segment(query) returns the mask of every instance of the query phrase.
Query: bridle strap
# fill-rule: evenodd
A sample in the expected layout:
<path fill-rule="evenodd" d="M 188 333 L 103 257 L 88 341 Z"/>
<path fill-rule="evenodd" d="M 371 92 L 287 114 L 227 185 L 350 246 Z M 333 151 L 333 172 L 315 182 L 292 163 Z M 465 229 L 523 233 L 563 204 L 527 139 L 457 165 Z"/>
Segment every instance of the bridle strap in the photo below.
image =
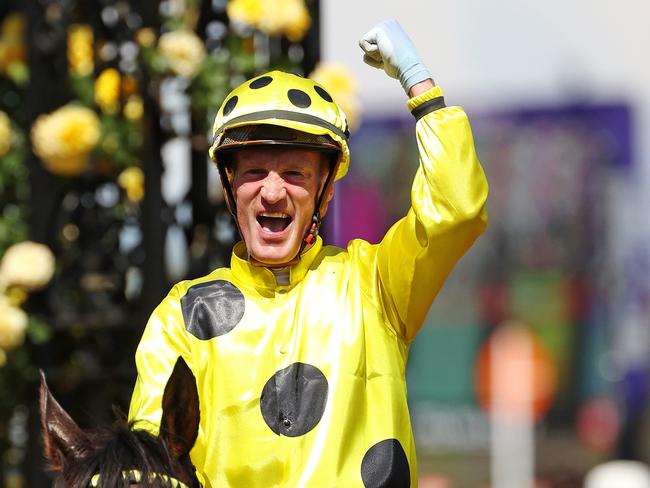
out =
<path fill-rule="evenodd" d="M 190 488 L 186 484 L 175 478 L 164 474 L 152 473 L 149 480 L 158 478 L 166 482 L 170 488 Z M 138 470 L 126 470 L 122 472 L 122 478 L 130 485 L 135 485 L 140 483 L 142 479 L 142 473 Z M 91 479 L 88 486 L 90 488 L 98 488 L 101 474 L 97 473 Z"/>

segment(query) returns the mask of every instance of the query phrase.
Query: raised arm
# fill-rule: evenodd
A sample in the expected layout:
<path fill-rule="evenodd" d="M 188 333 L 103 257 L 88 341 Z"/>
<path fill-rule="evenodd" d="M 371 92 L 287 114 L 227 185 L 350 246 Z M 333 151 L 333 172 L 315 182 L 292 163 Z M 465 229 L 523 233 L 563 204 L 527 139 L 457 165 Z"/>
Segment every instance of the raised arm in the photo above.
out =
<path fill-rule="evenodd" d="M 488 191 L 487 181 L 476 155 L 472 134 L 467 117 L 462 108 L 445 106 L 442 90 L 434 84 L 430 74 L 419 58 L 412 43 L 396 21 L 387 21 L 378 25 L 362 38 L 360 44 L 365 53 L 364 59 L 368 64 L 383 69 L 389 76 L 399 79 L 405 92 L 410 95 L 408 106 L 416 119 L 416 135 L 419 152 L 419 166 L 414 179 L 411 192 L 411 207 L 406 216 L 392 227 L 378 246 L 375 257 L 382 303 L 397 333 L 409 343 L 419 329 L 432 302 L 454 265 L 484 230 L 487 218 L 484 206 Z"/>

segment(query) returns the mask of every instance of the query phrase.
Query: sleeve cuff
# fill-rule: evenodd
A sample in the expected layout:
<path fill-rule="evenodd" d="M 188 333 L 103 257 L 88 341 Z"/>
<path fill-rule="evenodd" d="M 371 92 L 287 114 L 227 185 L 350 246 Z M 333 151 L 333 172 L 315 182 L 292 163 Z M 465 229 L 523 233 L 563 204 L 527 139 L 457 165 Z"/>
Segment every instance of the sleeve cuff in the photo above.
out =
<path fill-rule="evenodd" d="M 444 100 L 444 95 L 442 89 L 438 86 L 434 86 L 434 87 L 421 94 L 409 99 L 406 106 L 416 119 L 416 121 L 431 112 L 446 107 Z"/>

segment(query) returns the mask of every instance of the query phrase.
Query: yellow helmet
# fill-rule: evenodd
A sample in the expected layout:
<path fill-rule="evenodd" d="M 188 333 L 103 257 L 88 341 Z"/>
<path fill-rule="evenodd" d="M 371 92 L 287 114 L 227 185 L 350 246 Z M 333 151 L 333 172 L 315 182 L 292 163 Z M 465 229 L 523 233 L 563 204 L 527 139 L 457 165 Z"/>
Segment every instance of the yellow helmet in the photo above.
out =
<path fill-rule="evenodd" d="M 272 71 L 247 81 L 236 88 L 228 95 L 217 113 L 213 128 L 213 141 L 209 151 L 210 156 L 223 171 L 219 155 L 246 145 L 286 145 L 315 148 L 325 151 L 334 151 L 338 152 L 335 180 L 342 178 L 347 172 L 350 158 L 348 143 L 349 132 L 347 120 L 343 112 L 324 87 L 312 80 L 281 71 Z"/>

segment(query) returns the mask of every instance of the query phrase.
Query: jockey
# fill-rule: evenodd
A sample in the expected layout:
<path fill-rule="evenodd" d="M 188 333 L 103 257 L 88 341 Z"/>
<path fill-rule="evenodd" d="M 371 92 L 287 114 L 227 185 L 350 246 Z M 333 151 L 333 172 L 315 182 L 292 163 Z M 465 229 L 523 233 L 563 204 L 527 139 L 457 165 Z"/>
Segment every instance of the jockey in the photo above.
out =
<path fill-rule="evenodd" d="M 210 155 L 219 168 L 227 201 L 243 240 L 234 246 L 229 267 L 216 269 L 204 277 L 178 283 L 153 312 L 136 353 L 138 375 L 128 417 L 160 424 L 162 392 L 178 356 L 182 356 L 196 376 L 201 405 L 200 430 L 190 457 L 206 487 L 340 487 L 417 486 L 416 455 L 407 406 L 405 372 L 408 349 L 449 272 L 485 228 L 488 185 L 476 155 L 467 116 L 460 107 L 445 107 L 442 90 L 434 84 L 410 40 L 395 20 L 380 23 L 361 39 L 365 62 L 398 79 L 409 97 L 408 108 L 414 116 L 420 163 L 412 185 L 410 209 L 376 245 L 356 238 L 343 249 L 324 244 L 317 231 L 334 191 L 334 182 L 345 175 L 350 161 L 346 118 L 326 88 L 308 79 L 277 71 L 258 76 L 235 89 L 225 100 L 216 117 Z"/>

